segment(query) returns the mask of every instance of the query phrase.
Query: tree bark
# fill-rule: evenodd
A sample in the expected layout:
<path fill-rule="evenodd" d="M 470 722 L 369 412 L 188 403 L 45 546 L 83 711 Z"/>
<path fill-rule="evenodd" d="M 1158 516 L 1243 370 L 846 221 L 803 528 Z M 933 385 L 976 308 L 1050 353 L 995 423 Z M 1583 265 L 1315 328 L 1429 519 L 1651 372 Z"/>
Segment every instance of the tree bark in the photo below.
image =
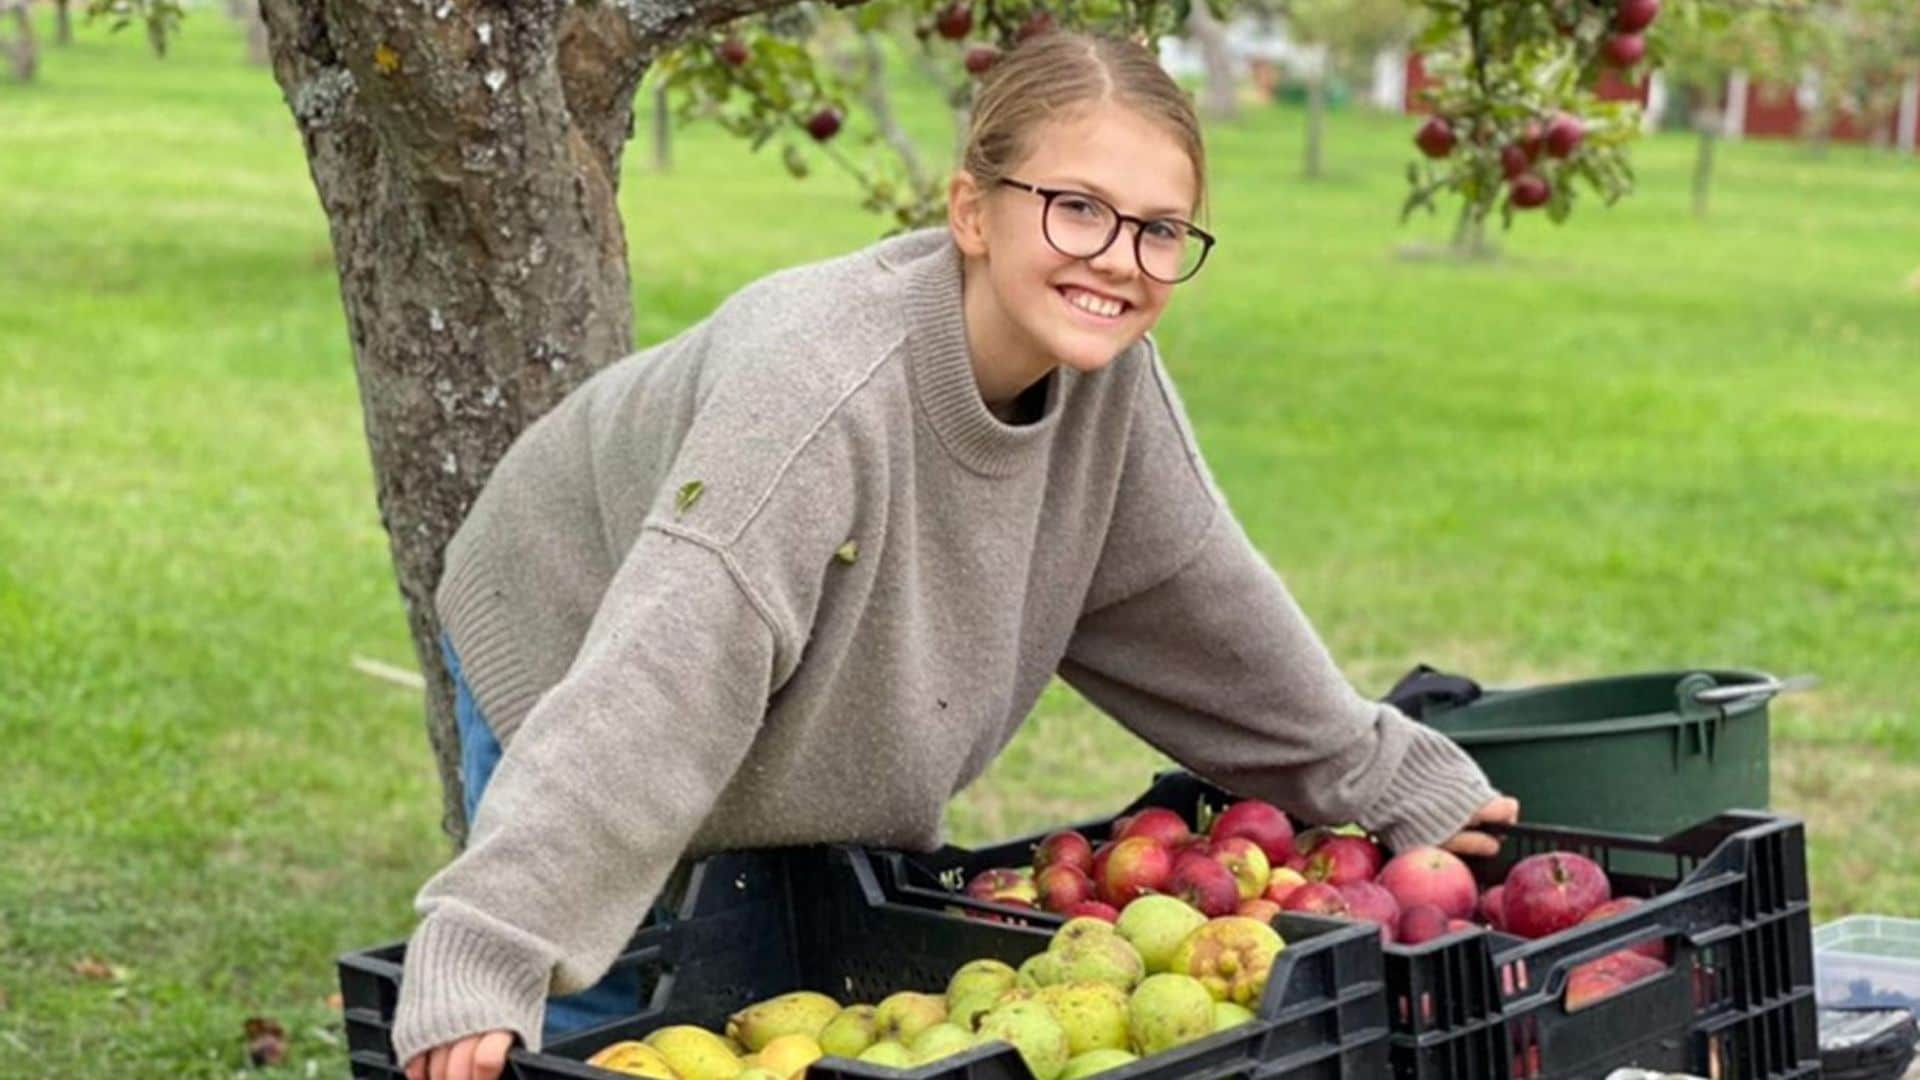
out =
<path fill-rule="evenodd" d="M 443 827 L 458 845 L 466 838 L 450 692 L 437 644 L 440 627 L 432 602 L 445 546 L 498 459 L 520 431 L 596 370 L 632 350 L 632 307 L 625 235 L 615 200 L 621 155 L 632 132 L 634 94 L 653 52 L 681 36 L 773 4 L 771 0 L 651 0 L 576 6 L 563 0 L 419 0 L 377 5 L 344 0 L 263 0 L 274 72 L 301 136 L 317 194 L 328 219 L 380 507 L 419 668 L 426 680 L 426 728 L 443 784 Z"/>
<path fill-rule="evenodd" d="M 1715 147 L 1718 131 L 1714 124 L 1715 116 L 1709 112 L 1702 112 L 1693 117 L 1698 137 L 1696 159 L 1692 180 L 1692 210 L 1695 217 L 1703 220 L 1707 217 Z"/>
<path fill-rule="evenodd" d="M 70 45 L 72 41 L 72 20 L 70 8 L 70 0 L 53 0 L 56 18 L 56 44 L 62 46 Z"/>
<path fill-rule="evenodd" d="M 15 39 L 12 44 L 10 61 L 14 77 L 21 82 L 32 82 L 37 72 L 38 49 L 28 0 L 13 0 L 12 10 L 15 26 Z"/>
<path fill-rule="evenodd" d="M 265 67 L 272 62 L 265 22 L 260 9 L 260 0 L 229 0 L 228 7 L 229 15 L 244 28 L 246 37 L 248 62 Z"/>
<path fill-rule="evenodd" d="M 1322 151 L 1326 88 L 1326 65 L 1322 61 L 1309 77 L 1307 100 L 1307 126 L 1305 144 L 1304 174 L 1309 179 L 1318 179 L 1322 174 L 1323 158 Z"/>
<path fill-rule="evenodd" d="M 659 172 L 669 172 L 672 166 L 671 149 L 671 114 L 666 86 L 657 86 L 653 94 L 652 125 L 654 168 Z"/>
<path fill-rule="evenodd" d="M 1210 117 L 1231 118 L 1237 114 L 1237 90 L 1231 54 L 1227 44 L 1225 32 L 1204 1 L 1200 0 L 1190 6 L 1187 27 L 1190 35 L 1199 44 L 1206 72 L 1205 108 Z"/>

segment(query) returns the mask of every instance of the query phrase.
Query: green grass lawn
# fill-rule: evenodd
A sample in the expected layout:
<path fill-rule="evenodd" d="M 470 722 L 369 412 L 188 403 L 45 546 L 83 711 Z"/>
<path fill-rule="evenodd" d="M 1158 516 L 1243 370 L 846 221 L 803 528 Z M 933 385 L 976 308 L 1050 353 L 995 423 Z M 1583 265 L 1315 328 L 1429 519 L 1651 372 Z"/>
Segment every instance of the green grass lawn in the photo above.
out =
<path fill-rule="evenodd" d="M 1525 219 L 1488 266 L 1404 258 L 1398 248 L 1445 239 L 1447 221 L 1396 225 L 1410 123 L 1344 112 L 1330 126 L 1328 181 L 1298 179 L 1300 115 L 1268 108 L 1210 132 L 1221 248 L 1205 274 L 1180 294 L 1158 333 L 1220 483 L 1358 686 L 1375 695 L 1419 659 L 1502 685 L 1675 666 L 1726 665 L 1822 675 L 1821 689 L 1775 706 L 1776 805 L 1808 816 L 1819 919 L 1859 909 L 1920 916 L 1920 709 L 1915 624 L 1920 595 L 1920 291 L 1920 161 L 1840 148 L 1821 160 L 1781 143 L 1726 146 L 1709 223 L 1687 216 L 1688 140 L 1661 136 L 1635 148 L 1643 189 L 1611 212 L 1585 203 L 1566 229 Z M 447 856 L 417 696 L 350 669 L 354 654 L 404 663 L 411 654 L 376 507 L 326 227 L 278 89 L 211 9 L 195 12 L 169 61 L 152 60 L 136 35 L 86 28 L 70 49 L 48 48 L 38 85 L 0 84 L 0 740 L 0 1076 L 215 1076 L 240 1071 L 242 1018 L 271 1014 L 291 1032 L 290 1067 L 342 1075 L 333 957 L 407 934 L 414 890 Z M 671 335 L 758 274 L 867 243 L 880 228 L 826 167 L 802 184 L 713 130 L 678 138 L 675 173 L 655 176 L 639 146 L 624 185 L 641 343 Z M 990 775 L 953 805 L 954 838 L 976 842 L 1115 807 L 1146 783 L 1156 755 L 1057 687 Z M 939 114 L 916 108 L 917 128 L 942 146 Z M 116 979 L 76 973 L 90 959 L 120 968 Z"/>

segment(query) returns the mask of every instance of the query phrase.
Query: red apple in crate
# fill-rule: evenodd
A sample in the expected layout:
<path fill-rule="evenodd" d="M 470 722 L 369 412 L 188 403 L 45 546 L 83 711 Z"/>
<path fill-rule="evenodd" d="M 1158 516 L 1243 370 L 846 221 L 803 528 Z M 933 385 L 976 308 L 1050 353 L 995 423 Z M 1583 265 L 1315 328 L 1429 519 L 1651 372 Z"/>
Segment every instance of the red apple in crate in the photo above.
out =
<path fill-rule="evenodd" d="M 1375 923 L 1380 927 L 1383 943 L 1392 943 L 1400 918 L 1400 908 L 1392 893 L 1382 886 L 1369 881 L 1356 881 L 1337 887 L 1353 919 Z"/>
<path fill-rule="evenodd" d="M 1090 874 L 1098 886 L 1104 881 L 1105 865 L 1117 841 L 1109 840 L 1096 847 L 1093 853 L 1092 866 Z"/>
<path fill-rule="evenodd" d="M 1211 841 L 1208 855 L 1228 870 L 1236 882 L 1241 900 L 1257 898 L 1265 891 L 1271 872 L 1269 860 L 1263 848 L 1252 839 L 1244 836 L 1231 836 Z"/>
<path fill-rule="evenodd" d="M 1061 913 L 1075 905 L 1096 898 L 1095 884 L 1087 874 L 1076 866 L 1055 864 L 1037 873 L 1034 882 L 1040 906 L 1050 912 Z"/>
<path fill-rule="evenodd" d="M 1264 897 L 1242 900 L 1235 909 L 1235 914 L 1256 919 L 1265 923 L 1270 923 L 1283 912 L 1281 905 Z"/>
<path fill-rule="evenodd" d="M 1417 945 L 1444 936 L 1451 931 L 1449 918 L 1443 910 L 1431 903 L 1422 903 L 1406 908 L 1402 913 L 1396 936 L 1400 944 Z"/>
<path fill-rule="evenodd" d="M 1113 825 L 1115 840 L 1124 840 L 1136 837 L 1151 837 L 1163 845 L 1171 847 L 1184 841 L 1192 834 L 1183 817 L 1171 810 L 1157 807 L 1150 807 L 1133 814 L 1116 819 Z"/>
<path fill-rule="evenodd" d="M 1048 835 L 1036 846 L 1032 862 L 1036 877 L 1050 866 L 1063 865 L 1075 867 L 1091 876 L 1094 868 L 1094 853 L 1092 845 L 1084 835 L 1072 830 L 1061 830 Z"/>
<path fill-rule="evenodd" d="M 1110 853 L 1099 881 L 1099 899 L 1119 909 L 1141 895 L 1151 892 L 1164 892 L 1173 871 L 1173 856 L 1159 841 L 1146 836 L 1136 836 L 1119 841 Z"/>
<path fill-rule="evenodd" d="M 1110 923 L 1116 923 L 1119 917 L 1119 912 L 1113 906 L 1097 900 L 1086 900 L 1072 906 L 1062 913 L 1068 918 L 1087 917 L 1097 918 Z"/>
<path fill-rule="evenodd" d="M 1287 898 L 1295 889 L 1307 883 L 1306 879 L 1298 870 L 1285 866 L 1278 866 L 1270 871 L 1263 897 L 1278 904 L 1283 904 Z"/>
<path fill-rule="evenodd" d="M 1214 820 L 1208 833 L 1216 845 L 1221 841 L 1235 837 L 1243 837 L 1256 843 L 1266 856 L 1270 866 L 1282 866 L 1294 852 L 1294 830 L 1286 814 L 1271 804 L 1260 800 L 1244 800 L 1231 805 Z"/>
<path fill-rule="evenodd" d="M 1643 903 L 1642 899 L 1631 897 L 1622 897 L 1610 900 L 1595 907 L 1582 919 L 1582 923 L 1593 923 L 1635 909 Z M 1630 947 L 1629 951 L 1664 964 L 1669 957 L 1669 947 L 1664 939 L 1650 939 Z"/>
<path fill-rule="evenodd" d="M 1418 847 L 1405 851 L 1388 862 L 1377 877 L 1377 882 L 1391 892 L 1404 909 L 1425 903 L 1438 907 L 1450 918 L 1466 918 L 1473 913 L 1478 900 L 1478 888 L 1471 871 L 1464 862 L 1452 853 L 1437 847 Z"/>
<path fill-rule="evenodd" d="M 1337 888 L 1322 882 L 1310 882 L 1293 890 L 1282 904 L 1283 910 L 1326 916 L 1347 917 L 1348 911 L 1345 900 Z"/>
<path fill-rule="evenodd" d="M 1496 885 L 1486 890 L 1481 896 L 1477 916 L 1487 925 L 1496 930 L 1505 931 L 1504 912 L 1505 885 Z"/>
<path fill-rule="evenodd" d="M 1034 881 L 1015 868 L 994 868 L 982 871 L 969 880 L 964 890 L 967 895 L 976 899 L 1017 906 L 1037 906 L 1038 894 Z"/>
<path fill-rule="evenodd" d="M 1310 881 L 1319 881 L 1338 886 L 1358 881 L 1370 881 L 1379 873 L 1382 861 L 1380 849 L 1365 837 L 1331 833 L 1308 851 L 1303 876 Z"/>
<path fill-rule="evenodd" d="M 1241 899 L 1235 879 L 1224 865 L 1207 856 L 1188 853 L 1178 858 L 1166 886 L 1162 891 L 1183 900 L 1209 918 L 1232 914 Z"/>
<path fill-rule="evenodd" d="M 1513 866 L 1506 880 L 1502 907 L 1504 924 L 1509 932 L 1530 939 L 1542 938 L 1579 923 L 1591 910 L 1610 899 L 1610 885 L 1602 869 L 1589 859 L 1574 853 L 1551 852 L 1528 857 Z"/>
<path fill-rule="evenodd" d="M 1656 976 L 1667 970 L 1665 965 L 1629 950 L 1624 950 L 1578 966 L 1570 972 L 1565 993 L 1565 1007 L 1569 1013 L 1580 1011 L 1618 993 L 1631 986 Z"/>

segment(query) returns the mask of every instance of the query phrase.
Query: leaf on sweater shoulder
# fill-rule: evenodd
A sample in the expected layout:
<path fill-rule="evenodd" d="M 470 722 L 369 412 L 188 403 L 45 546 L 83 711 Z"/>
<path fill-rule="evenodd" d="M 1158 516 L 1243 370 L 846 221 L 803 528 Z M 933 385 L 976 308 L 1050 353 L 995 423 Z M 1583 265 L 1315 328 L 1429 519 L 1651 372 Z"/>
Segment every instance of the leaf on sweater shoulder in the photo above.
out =
<path fill-rule="evenodd" d="M 696 503 L 703 491 L 703 483 L 698 480 L 693 480 L 684 484 L 678 489 L 675 500 L 676 510 L 676 516 L 683 514 Z"/>
<path fill-rule="evenodd" d="M 858 555 L 858 544 L 856 540 L 849 539 L 836 550 L 834 557 L 842 563 L 851 565 L 856 562 Z"/>

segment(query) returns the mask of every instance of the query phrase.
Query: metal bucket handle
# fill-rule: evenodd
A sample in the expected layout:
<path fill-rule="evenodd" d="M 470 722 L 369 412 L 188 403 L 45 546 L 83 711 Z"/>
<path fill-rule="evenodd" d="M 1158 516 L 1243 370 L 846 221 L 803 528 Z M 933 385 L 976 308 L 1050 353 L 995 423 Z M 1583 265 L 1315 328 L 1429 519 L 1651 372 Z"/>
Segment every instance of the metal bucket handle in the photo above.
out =
<path fill-rule="evenodd" d="M 1767 700 L 1784 693 L 1810 689 L 1818 684 L 1818 678 L 1810 674 L 1804 674 L 1783 679 L 1767 676 L 1762 681 L 1696 689 L 1690 695 L 1693 702 L 1703 706 L 1723 706 L 1755 697 Z"/>

